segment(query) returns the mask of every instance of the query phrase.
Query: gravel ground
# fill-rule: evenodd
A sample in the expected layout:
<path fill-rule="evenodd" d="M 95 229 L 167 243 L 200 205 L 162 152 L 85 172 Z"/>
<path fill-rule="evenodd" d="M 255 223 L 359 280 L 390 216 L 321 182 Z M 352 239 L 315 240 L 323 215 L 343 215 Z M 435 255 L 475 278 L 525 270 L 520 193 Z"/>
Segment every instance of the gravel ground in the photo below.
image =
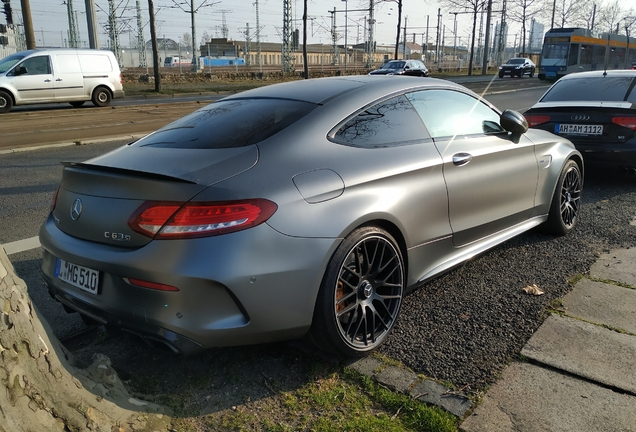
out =
<path fill-rule="evenodd" d="M 472 393 L 492 383 L 504 367 L 519 354 L 522 347 L 541 324 L 552 301 L 565 295 L 571 288 L 572 279 L 578 275 L 588 273 L 590 267 L 599 255 L 612 249 L 636 246 L 636 226 L 630 225 L 636 215 L 636 177 L 606 171 L 599 167 L 588 167 L 585 177 L 582 211 L 578 227 L 566 237 L 555 237 L 543 234 L 537 229 L 511 240 L 415 291 L 406 298 L 396 328 L 381 352 L 390 357 L 401 361 L 415 371 L 436 379 L 450 382 L 468 393 Z M 535 284 L 545 291 L 545 296 L 526 295 L 521 288 Z"/>

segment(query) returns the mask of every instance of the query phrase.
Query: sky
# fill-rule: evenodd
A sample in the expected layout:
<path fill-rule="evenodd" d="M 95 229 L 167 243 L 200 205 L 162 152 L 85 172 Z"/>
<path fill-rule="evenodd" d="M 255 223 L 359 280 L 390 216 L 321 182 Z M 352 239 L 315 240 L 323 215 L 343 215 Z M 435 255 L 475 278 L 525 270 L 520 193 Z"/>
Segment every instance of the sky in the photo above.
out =
<path fill-rule="evenodd" d="M 185 33 L 191 34 L 191 16 L 183 10 L 190 11 L 190 2 L 194 1 L 197 39 L 199 43 L 205 31 L 210 37 L 222 37 L 223 16 L 232 40 L 244 40 L 248 22 L 252 38 L 255 42 L 256 16 L 255 0 L 154 0 L 157 35 L 178 41 Z M 339 36 L 338 43 L 345 44 L 345 38 L 349 45 L 365 41 L 365 18 L 368 14 L 369 0 L 308 0 L 308 42 L 331 44 L 331 11 L 336 10 L 336 25 Z M 64 46 L 67 39 L 68 23 L 66 0 L 30 0 L 31 11 L 37 46 Z M 433 43 L 439 5 L 436 0 L 403 0 L 402 27 L 406 16 L 407 40 L 422 43 L 425 36 L 428 16 L 429 41 Z M 283 24 L 283 6 L 281 0 L 259 0 L 260 42 L 280 42 Z M 376 1 L 375 17 L 376 21 L 375 38 L 378 44 L 387 45 L 394 44 L 397 28 L 397 2 L 380 2 Z M 122 47 L 135 46 L 137 30 L 136 13 L 136 0 L 114 0 L 120 33 L 119 41 Z M 99 27 L 99 42 L 101 47 L 108 47 L 108 35 L 106 29 L 109 6 L 108 0 L 94 0 Z M 89 44 L 84 0 L 72 0 L 78 21 L 82 46 Z M 457 14 L 457 45 L 466 46 L 470 35 L 471 14 Z M 445 28 L 446 45 L 454 44 L 454 10 L 441 8 L 442 23 Z M 292 0 L 292 27 L 302 30 L 303 0 Z M 140 0 L 145 41 L 150 39 L 148 8 L 148 0 Z M 15 23 L 21 23 L 20 0 L 11 0 Z M 633 0 L 619 0 L 626 8 Z M 0 14 L 0 24 L 5 22 L 4 14 Z M 511 26 L 511 33 L 520 31 Z M 492 21 L 499 22 L 499 17 L 494 16 Z M 348 24 L 345 28 L 345 15 Z"/>

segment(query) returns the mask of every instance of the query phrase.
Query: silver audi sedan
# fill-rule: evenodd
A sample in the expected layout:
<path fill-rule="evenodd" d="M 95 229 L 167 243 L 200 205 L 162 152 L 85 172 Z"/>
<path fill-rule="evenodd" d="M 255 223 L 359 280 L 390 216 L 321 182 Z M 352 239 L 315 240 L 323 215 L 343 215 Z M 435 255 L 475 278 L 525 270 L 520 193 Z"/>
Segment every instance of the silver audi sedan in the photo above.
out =
<path fill-rule="evenodd" d="M 528 130 L 524 117 L 513 111 L 502 112 L 462 86 L 432 78 L 353 76 L 289 82 L 243 92 L 209 105 L 137 141 L 82 163 L 66 163 L 52 209 L 39 234 L 43 250 L 43 274 L 50 293 L 70 311 L 79 312 L 86 320 L 120 328 L 177 352 L 189 353 L 208 347 L 258 343 L 304 337 L 324 351 L 347 357 L 363 356 L 386 341 L 396 322 L 405 293 L 482 252 L 538 225 L 555 235 L 565 235 L 576 226 L 579 216 L 583 178 L 583 157 L 568 140 L 542 130 Z"/>

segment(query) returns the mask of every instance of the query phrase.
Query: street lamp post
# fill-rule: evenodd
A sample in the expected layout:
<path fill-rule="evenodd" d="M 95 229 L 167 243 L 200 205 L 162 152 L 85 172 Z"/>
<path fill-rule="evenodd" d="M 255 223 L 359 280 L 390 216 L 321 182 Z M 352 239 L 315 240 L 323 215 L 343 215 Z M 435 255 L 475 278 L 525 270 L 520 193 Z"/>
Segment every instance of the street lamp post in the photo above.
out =
<path fill-rule="evenodd" d="M 347 70 L 348 54 L 348 0 L 341 0 L 345 2 L 345 44 L 344 49 L 345 47 L 344 68 L 346 72 Z"/>

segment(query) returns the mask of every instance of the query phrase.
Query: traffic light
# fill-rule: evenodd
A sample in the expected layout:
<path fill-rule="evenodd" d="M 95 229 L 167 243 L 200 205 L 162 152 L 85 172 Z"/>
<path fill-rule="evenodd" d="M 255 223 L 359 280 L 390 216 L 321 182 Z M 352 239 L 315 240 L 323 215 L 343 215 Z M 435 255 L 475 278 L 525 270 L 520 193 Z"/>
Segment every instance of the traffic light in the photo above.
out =
<path fill-rule="evenodd" d="M 13 25 L 12 11 L 10 3 L 10 0 L 2 0 L 4 8 L 4 13 L 6 17 L 6 21 L 8 25 Z"/>

